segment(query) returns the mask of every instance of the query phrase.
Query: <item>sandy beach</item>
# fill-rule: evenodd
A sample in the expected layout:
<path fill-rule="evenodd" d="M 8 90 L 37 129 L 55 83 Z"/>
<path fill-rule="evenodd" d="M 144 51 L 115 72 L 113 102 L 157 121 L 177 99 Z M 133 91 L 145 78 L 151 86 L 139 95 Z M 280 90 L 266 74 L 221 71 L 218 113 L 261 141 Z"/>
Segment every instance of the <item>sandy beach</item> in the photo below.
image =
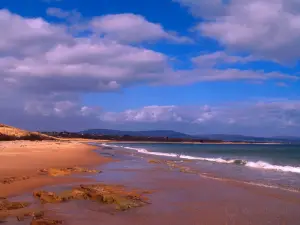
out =
<path fill-rule="evenodd" d="M 300 205 L 300 196 L 299 192 L 292 192 L 276 189 L 251 185 L 235 180 L 217 179 L 211 176 L 203 176 L 199 170 L 189 169 L 189 162 L 183 162 L 180 160 L 174 160 L 162 157 L 155 157 L 115 148 L 113 149 L 102 149 L 101 152 L 112 153 L 119 162 L 106 164 L 100 167 L 104 171 L 95 181 L 111 184 L 121 184 L 133 188 L 140 188 L 148 190 L 155 190 L 150 196 L 151 205 L 131 210 L 125 213 L 120 212 L 112 215 L 100 206 L 93 204 L 87 203 L 83 206 L 86 208 L 85 213 L 74 217 L 70 216 L 66 216 L 66 220 L 73 225 L 87 224 L 94 225 L 101 223 L 109 225 L 136 224 L 143 224 L 147 225 L 162 224 L 184 225 L 184 224 L 207 225 L 225 224 L 232 225 L 236 224 L 241 225 L 247 225 L 251 224 L 260 225 L 270 224 L 275 225 L 297 225 L 300 218 L 298 213 Z M 71 212 L 73 216 L 82 209 L 82 205 L 72 202 L 65 204 L 64 212 Z"/>
<path fill-rule="evenodd" d="M 0 197 L 4 197 L 18 194 L 20 193 L 40 186 L 61 183 L 68 183 L 75 179 L 73 178 L 55 178 L 47 176 L 39 176 L 37 172 L 41 169 L 80 166 L 88 166 L 99 165 L 110 160 L 101 156 L 93 151 L 96 147 L 85 144 L 75 141 L 10 141 L 6 142 L 0 142 Z M 17 181 L 8 184 L 3 181 L 9 178 L 13 178 Z"/>
<path fill-rule="evenodd" d="M 227 224 L 247 225 L 251 224 L 260 225 L 270 224 L 275 225 L 297 225 L 299 220 L 300 193 L 251 185 L 237 180 L 224 179 L 211 176 L 191 167 L 189 159 L 185 161 L 147 155 L 125 149 L 102 147 L 99 142 L 97 147 L 76 141 L 52 141 L 32 142 L 24 141 L 0 142 L 0 197 L 9 197 L 8 200 L 27 200 L 34 207 L 45 212 L 45 218 L 50 218 L 52 222 L 58 220 L 67 225 L 100 224 L 114 225 L 141 224 L 148 225 L 165 224 L 182 225 L 186 224 L 205 225 Z M 72 176 L 55 177 L 39 175 L 39 169 L 75 167 L 80 166 L 102 171 L 98 174 L 85 176 L 84 174 L 79 178 Z M 6 213 L 16 213 L 16 210 L 9 211 L 1 210 L 4 215 L 3 220 L 9 225 L 15 224 L 21 217 L 10 216 Z M 24 217 L 20 224 L 25 225 L 32 224 L 30 218 Z M 13 177 L 18 179 L 10 183 L 4 183 L 5 179 Z M 72 195 L 63 198 L 59 193 L 68 193 Z M 93 190 L 93 186 L 84 186 L 92 183 L 96 185 Z M 43 193 L 45 197 L 33 193 Z M 143 195 L 138 194 L 139 189 Z M 42 223 L 46 224 L 57 224 L 55 223 Z"/>

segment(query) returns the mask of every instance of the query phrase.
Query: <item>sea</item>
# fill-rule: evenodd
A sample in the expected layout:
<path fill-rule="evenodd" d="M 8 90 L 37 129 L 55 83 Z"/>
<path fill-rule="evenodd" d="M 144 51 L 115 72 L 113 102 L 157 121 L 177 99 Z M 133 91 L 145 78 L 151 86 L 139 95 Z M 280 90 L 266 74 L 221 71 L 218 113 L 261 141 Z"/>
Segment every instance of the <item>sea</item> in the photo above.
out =
<path fill-rule="evenodd" d="M 204 175 L 210 176 L 215 179 L 220 179 L 235 180 L 248 183 L 254 185 L 284 189 L 290 191 L 300 192 L 300 145 L 286 144 L 203 144 L 159 143 L 107 143 L 103 146 L 108 146 L 114 148 L 120 148 L 133 153 L 149 155 L 175 160 L 190 161 L 189 166 L 193 169 L 197 169 Z"/>

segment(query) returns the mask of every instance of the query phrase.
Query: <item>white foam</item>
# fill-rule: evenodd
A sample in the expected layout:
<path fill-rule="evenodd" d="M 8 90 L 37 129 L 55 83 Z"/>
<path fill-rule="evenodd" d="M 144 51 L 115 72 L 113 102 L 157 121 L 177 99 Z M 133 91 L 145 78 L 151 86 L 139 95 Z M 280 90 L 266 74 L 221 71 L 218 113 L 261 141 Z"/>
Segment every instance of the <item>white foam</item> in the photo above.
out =
<path fill-rule="evenodd" d="M 222 159 L 223 158 L 209 158 L 197 157 L 185 155 L 181 155 L 180 158 L 185 159 L 195 160 L 208 161 L 212 162 L 225 163 L 231 163 L 230 161 Z"/>
<path fill-rule="evenodd" d="M 286 166 L 273 165 L 263 161 L 259 161 L 257 162 L 247 162 L 246 165 L 248 167 L 261 169 L 272 170 L 276 171 L 287 172 L 300 173 L 300 167 Z"/>
<path fill-rule="evenodd" d="M 109 144 L 102 143 L 101 145 L 105 147 L 124 147 L 122 146 L 121 146 Z"/>
<path fill-rule="evenodd" d="M 152 152 L 151 152 L 146 149 L 142 148 L 137 148 L 125 146 L 117 145 L 106 144 L 102 144 L 103 146 L 112 147 L 119 147 L 127 149 L 136 151 L 144 154 L 162 156 L 171 157 L 183 159 L 196 160 L 206 161 L 219 163 L 230 164 L 235 164 L 238 159 L 233 159 L 227 160 L 220 158 L 210 158 L 198 157 L 186 155 L 180 155 L 173 153 Z M 300 173 L 300 167 L 286 166 L 273 165 L 263 161 L 251 162 L 252 161 L 246 162 L 248 161 L 240 160 L 246 163 L 243 165 L 252 168 L 270 170 L 284 172 Z"/>
<path fill-rule="evenodd" d="M 150 152 L 146 149 L 140 148 L 124 147 L 123 148 L 131 150 L 134 150 L 140 153 L 152 155 L 162 156 L 173 157 L 177 157 L 177 155 L 173 153 L 169 153 L 155 152 Z"/>

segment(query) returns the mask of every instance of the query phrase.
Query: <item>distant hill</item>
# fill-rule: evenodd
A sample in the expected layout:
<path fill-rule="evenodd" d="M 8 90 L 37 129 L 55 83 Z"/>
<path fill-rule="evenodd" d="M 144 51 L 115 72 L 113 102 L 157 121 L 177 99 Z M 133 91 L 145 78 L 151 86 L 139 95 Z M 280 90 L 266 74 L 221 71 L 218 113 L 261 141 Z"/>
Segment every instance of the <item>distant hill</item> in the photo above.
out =
<path fill-rule="evenodd" d="M 251 136 L 237 135 L 217 134 L 212 134 L 208 135 L 199 135 L 198 138 L 203 138 L 212 140 L 214 139 L 226 141 L 237 141 L 256 142 L 275 142 L 290 143 L 288 142 L 296 143 L 300 143 L 300 137 L 290 137 L 286 136 L 268 137 L 257 137 Z"/>
<path fill-rule="evenodd" d="M 79 133 L 88 134 L 106 135 L 121 136 L 128 135 L 132 136 L 149 137 L 160 137 L 179 138 L 189 138 L 191 139 L 196 137 L 193 137 L 193 136 L 178 132 L 170 130 L 161 130 L 141 131 L 122 131 L 118 130 L 100 129 L 92 129 L 88 130 L 82 131 Z"/>
<path fill-rule="evenodd" d="M 197 137 L 201 138 L 212 139 L 216 139 L 226 141 L 248 141 L 261 142 L 265 142 L 270 141 L 275 139 L 273 138 L 256 137 L 250 136 L 239 135 L 221 134 L 209 134 L 207 135 L 200 135 Z"/>
<path fill-rule="evenodd" d="M 0 124 L 0 141 L 19 140 L 55 140 L 56 138 L 51 137 L 47 135 L 36 132 L 31 132 L 13 127 L 8 125 Z"/>
<path fill-rule="evenodd" d="M 284 140 L 297 141 L 299 141 L 300 143 L 300 137 L 290 136 L 276 136 L 272 137 L 272 138 Z"/>
<path fill-rule="evenodd" d="M 106 135 L 121 136 L 128 135 L 132 136 L 149 137 L 160 137 L 179 138 L 192 139 L 211 140 L 232 141 L 236 141 L 243 142 L 241 141 L 252 142 L 283 142 L 285 143 L 290 142 L 295 143 L 300 143 L 300 137 L 289 137 L 285 136 L 279 137 L 259 137 L 239 135 L 221 134 L 212 134 L 194 135 L 190 135 L 183 133 L 170 130 L 162 130 L 140 131 L 123 131 L 119 130 L 101 129 L 92 129 L 83 131 L 79 132 L 83 134 Z"/>

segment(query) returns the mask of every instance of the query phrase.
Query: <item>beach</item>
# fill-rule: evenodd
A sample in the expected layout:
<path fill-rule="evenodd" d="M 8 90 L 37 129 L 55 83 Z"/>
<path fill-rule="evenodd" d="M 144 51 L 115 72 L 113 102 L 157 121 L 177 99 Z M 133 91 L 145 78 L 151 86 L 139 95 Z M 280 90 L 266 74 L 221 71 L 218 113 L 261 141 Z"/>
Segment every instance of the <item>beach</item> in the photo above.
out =
<path fill-rule="evenodd" d="M 92 146 L 75 141 L 53 142 L 21 142 L 4 142 L 0 143 L 3 150 L 0 155 L 1 173 L 1 179 L 10 176 L 20 177 L 25 176 L 33 176 L 29 179 L 17 181 L 10 184 L 0 184 L 2 197 L 6 197 L 10 200 L 27 200 L 37 207 L 45 211 L 48 217 L 56 219 L 67 225 L 97 224 L 116 225 L 143 224 L 147 225 L 162 224 L 183 225 L 187 224 L 196 225 L 234 224 L 243 225 L 253 224 L 258 225 L 270 224 L 275 225 L 297 225 L 300 219 L 299 211 L 300 207 L 300 192 L 254 185 L 238 179 L 219 177 L 212 173 L 204 173 L 203 168 L 194 166 L 194 161 L 163 156 L 144 154 L 140 152 L 124 148 L 107 146 L 95 142 Z M 43 190 L 58 194 L 63 193 L 71 188 L 77 188 L 86 185 L 92 184 L 99 185 L 101 191 L 107 187 L 113 190 L 122 187 L 129 191 L 126 195 L 122 195 L 123 203 L 115 200 L 121 198 L 115 192 L 108 196 L 113 200 L 104 200 L 105 195 L 101 195 L 101 201 L 89 200 L 77 196 L 64 201 L 50 202 L 40 205 L 39 199 L 33 197 L 32 193 Z M 58 177 L 36 175 L 38 170 L 48 168 L 63 168 L 80 166 L 102 171 L 101 173 L 91 173 Z M 137 204 L 140 194 L 135 194 L 140 190 L 146 200 L 144 204 Z M 18 223 L 12 217 L 6 220 L 8 225 Z M 17 224 L 30 224 L 30 219 L 25 219 Z M 117 207 L 123 206 L 121 210 Z"/>
<path fill-rule="evenodd" d="M 74 141 L 10 141 L 6 142 L 0 142 L 0 197 L 5 197 L 18 194 L 21 192 L 45 185 L 49 185 L 57 183 L 67 183 L 74 180 L 69 178 L 57 178 L 42 176 L 38 176 L 38 170 L 42 169 L 78 166 L 88 166 L 99 165 L 108 161 L 109 160 L 92 151 L 96 149 L 96 147 Z M 4 184 L 3 181 L 9 178 L 16 178 L 17 181 L 9 184 Z M 23 177 L 27 179 L 22 179 Z"/>

